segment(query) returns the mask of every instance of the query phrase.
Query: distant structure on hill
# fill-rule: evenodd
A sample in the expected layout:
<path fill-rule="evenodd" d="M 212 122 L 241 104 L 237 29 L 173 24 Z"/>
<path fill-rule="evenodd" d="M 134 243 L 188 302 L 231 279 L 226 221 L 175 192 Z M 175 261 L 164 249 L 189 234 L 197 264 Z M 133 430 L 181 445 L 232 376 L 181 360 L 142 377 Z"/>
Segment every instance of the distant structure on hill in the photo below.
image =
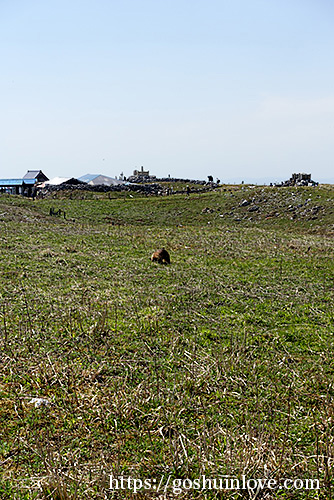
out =
<path fill-rule="evenodd" d="M 285 181 L 281 183 L 281 185 L 286 186 L 314 186 L 319 184 L 311 179 L 311 174 L 303 173 L 293 173 L 290 179 Z"/>
<path fill-rule="evenodd" d="M 149 170 L 144 170 L 143 166 L 142 165 L 140 170 L 136 169 L 133 171 L 133 175 L 128 177 L 127 180 L 132 183 L 140 183 L 151 182 L 156 180 L 156 176 L 150 175 Z"/>
<path fill-rule="evenodd" d="M 311 182 L 311 174 L 301 173 L 293 173 L 291 178 L 289 180 L 295 183 L 300 182 L 307 182 L 307 183 Z"/>
<path fill-rule="evenodd" d="M 149 170 L 145 171 L 142 165 L 140 170 L 135 169 L 133 172 L 133 176 L 145 177 L 149 177 Z"/>

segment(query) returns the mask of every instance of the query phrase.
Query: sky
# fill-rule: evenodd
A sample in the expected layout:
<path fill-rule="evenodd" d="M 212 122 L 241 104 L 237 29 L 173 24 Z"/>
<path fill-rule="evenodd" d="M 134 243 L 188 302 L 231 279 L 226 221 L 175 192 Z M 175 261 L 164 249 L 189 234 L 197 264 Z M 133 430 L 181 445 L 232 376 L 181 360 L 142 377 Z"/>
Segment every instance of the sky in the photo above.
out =
<path fill-rule="evenodd" d="M 223 182 L 273 182 L 288 179 L 294 171 L 311 173 L 314 180 L 334 183 L 334 29 L 334 2 L 329 0 L 12 0 L 0 0 L 0 178 L 21 178 L 28 169 L 41 170 L 50 178 L 57 176 L 78 177 L 87 173 L 100 173 L 114 177 L 123 172 L 126 177 L 142 166 L 158 177 L 168 176 L 205 180 L 209 174 Z"/>

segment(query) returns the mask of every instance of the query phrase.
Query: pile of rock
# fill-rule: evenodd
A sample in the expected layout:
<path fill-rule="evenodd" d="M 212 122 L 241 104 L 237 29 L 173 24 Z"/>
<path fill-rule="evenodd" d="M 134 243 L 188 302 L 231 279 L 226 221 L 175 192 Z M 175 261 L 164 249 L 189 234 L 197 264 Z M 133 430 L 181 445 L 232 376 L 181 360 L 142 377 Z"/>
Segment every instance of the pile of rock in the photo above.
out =
<path fill-rule="evenodd" d="M 132 192 L 138 192 L 149 195 L 158 195 L 162 190 L 161 186 L 157 183 L 147 184 L 124 184 L 107 186 L 105 185 L 99 185 L 93 186 L 86 184 L 73 185 L 64 183 L 58 186 L 46 186 L 39 191 L 42 196 L 50 192 L 67 191 L 79 191 L 102 192 L 119 192 L 123 191 Z"/>
<path fill-rule="evenodd" d="M 187 179 L 167 177 L 163 178 L 157 178 L 156 176 L 148 175 L 132 175 L 127 178 L 127 181 L 131 183 L 139 183 L 141 184 L 153 182 L 170 183 L 183 183 L 190 184 L 205 185 L 218 186 L 219 184 L 213 182 L 209 182 L 202 180 Z"/>
<path fill-rule="evenodd" d="M 312 180 L 311 178 L 311 174 L 301 173 L 293 173 L 290 179 L 282 182 L 280 185 L 283 186 L 317 186 L 319 183 Z"/>
<path fill-rule="evenodd" d="M 127 181 L 131 183 L 138 183 L 143 184 L 153 182 L 157 181 L 156 176 L 150 175 L 132 175 L 127 178 Z"/>
<path fill-rule="evenodd" d="M 204 180 L 196 180 L 172 178 L 164 178 L 158 179 L 154 176 L 140 176 L 132 176 L 128 178 L 128 182 L 121 184 L 106 186 L 108 185 L 90 185 L 86 183 L 75 184 L 66 182 L 58 185 L 50 185 L 44 184 L 42 188 L 39 189 L 39 195 L 44 196 L 51 192 L 65 191 L 72 191 L 76 190 L 80 191 L 101 192 L 109 192 L 113 191 L 119 192 L 124 191 L 133 192 L 137 192 L 148 195 L 159 195 L 182 194 L 186 192 L 186 188 L 173 189 L 171 186 L 166 187 L 166 183 L 174 184 L 176 183 L 191 184 L 189 191 L 199 193 L 214 189 L 220 186 L 216 183 L 203 181 Z M 199 187 L 195 189 L 194 185 L 198 185 Z M 135 178 L 136 182 L 132 182 Z M 151 181 L 155 178 L 155 182 Z"/>
<path fill-rule="evenodd" d="M 159 182 L 168 183 L 166 182 L 175 183 L 195 184 L 200 185 L 205 185 L 209 184 L 209 183 L 203 180 L 184 179 L 178 178 L 174 178 L 168 177 L 166 178 L 161 178 L 155 179 Z"/>

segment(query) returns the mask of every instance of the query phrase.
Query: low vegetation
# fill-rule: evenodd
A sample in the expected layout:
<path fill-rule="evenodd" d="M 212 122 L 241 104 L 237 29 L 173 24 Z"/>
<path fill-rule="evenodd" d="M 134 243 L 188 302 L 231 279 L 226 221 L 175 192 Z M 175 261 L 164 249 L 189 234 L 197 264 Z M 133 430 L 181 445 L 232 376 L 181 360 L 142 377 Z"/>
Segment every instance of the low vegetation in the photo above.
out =
<path fill-rule="evenodd" d="M 84 193 L 70 196 L 65 192 L 46 199 L 0 196 L 1 313 L 0 444 L 0 498 L 21 500 L 54 499 L 155 498 L 153 491 L 111 493 L 108 489 L 109 474 L 144 478 L 187 478 L 229 476 L 255 478 L 319 478 L 321 491 L 291 491 L 263 492 L 239 491 L 183 491 L 178 496 L 171 491 L 162 498 L 333 498 L 334 422 L 333 356 L 334 190 L 330 185 L 313 188 L 267 188 L 243 186 L 224 186 L 211 193 L 154 197 Z M 171 255 L 171 265 L 158 265 L 149 261 L 153 251 L 164 246 Z M 61 211 L 61 216 L 50 216 L 50 208 Z"/>

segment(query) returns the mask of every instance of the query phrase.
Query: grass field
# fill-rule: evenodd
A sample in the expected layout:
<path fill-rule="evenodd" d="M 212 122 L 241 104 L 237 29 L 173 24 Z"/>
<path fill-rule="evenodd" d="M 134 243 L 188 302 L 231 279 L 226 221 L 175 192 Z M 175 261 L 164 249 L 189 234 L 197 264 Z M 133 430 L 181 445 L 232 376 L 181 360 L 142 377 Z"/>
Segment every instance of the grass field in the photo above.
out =
<path fill-rule="evenodd" d="M 0 499 L 51 499 L 158 498 L 154 491 L 142 490 L 135 495 L 128 490 L 112 494 L 108 487 L 109 474 L 146 479 L 166 477 L 194 480 L 202 475 L 265 478 L 319 479 L 321 490 L 227 491 L 184 489 L 177 495 L 171 488 L 162 498 L 306 498 L 329 499 L 334 498 L 334 403 L 334 321 L 334 188 L 326 185 L 315 188 L 273 188 L 224 186 L 212 193 L 156 197 L 130 197 L 129 193 L 105 194 L 62 193 L 34 201 L 20 197 L 0 196 L 1 315 L 0 428 Z M 151 252 L 163 246 L 171 253 L 171 266 L 150 263 Z M 50 208 L 65 210 L 66 219 L 49 215 Z"/>

